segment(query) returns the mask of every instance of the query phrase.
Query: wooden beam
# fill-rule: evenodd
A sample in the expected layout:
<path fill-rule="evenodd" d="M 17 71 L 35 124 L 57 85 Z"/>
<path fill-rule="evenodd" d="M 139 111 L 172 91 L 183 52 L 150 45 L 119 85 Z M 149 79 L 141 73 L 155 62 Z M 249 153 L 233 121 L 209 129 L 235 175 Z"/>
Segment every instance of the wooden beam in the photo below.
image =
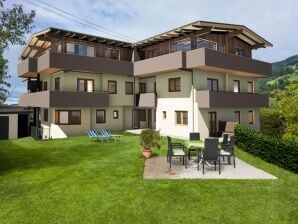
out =
<path fill-rule="evenodd" d="M 265 48 L 265 44 L 264 43 L 260 44 L 252 45 L 251 48 L 252 49 Z"/>
<path fill-rule="evenodd" d="M 74 33 L 69 36 L 70 37 L 72 38 L 76 36 L 76 34 Z"/>
<path fill-rule="evenodd" d="M 224 36 L 228 39 L 234 37 L 243 33 L 243 32 L 242 28 L 241 30 L 238 30 L 230 32 Z"/>
<path fill-rule="evenodd" d="M 82 40 L 88 37 L 85 35 L 81 36 L 80 35 L 79 39 Z"/>
<path fill-rule="evenodd" d="M 28 48 L 29 46 L 31 50 L 39 50 L 43 48 L 38 46 L 32 45 L 28 45 Z"/>
<path fill-rule="evenodd" d="M 88 41 L 95 41 L 96 39 L 96 37 L 91 37 L 93 38 L 88 38 Z"/>
<path fill-rule="evenodd" d="M 68 32 L 64 34 L 64 37 L 66 37 L 70 35 L 70 32 Z"/>
<path fill-rule="evenodd" d="M 107 44 L 114 44 L 116 42 L 114 41 L 108 41 Z"/>
<path fill-rule="evenodd" d="M 211 28 L 210 27 L 208 28 L 204 28 L 200 30 L 195 32 L 195 35 L 198 36 L 210 33 L 211 32 Z"/>
<path fill-rule="evenodd" d="M 170 39 L 172 38 L 166 35 L 163 35 L 159 37 L 166 40 L 166 39 Z"/>
<path fill-rule="evenodd" d="M 104 39 L 100 39 L 102 40 L 98 40 L 98 43 L 105 43 L 107 41 Z"/>

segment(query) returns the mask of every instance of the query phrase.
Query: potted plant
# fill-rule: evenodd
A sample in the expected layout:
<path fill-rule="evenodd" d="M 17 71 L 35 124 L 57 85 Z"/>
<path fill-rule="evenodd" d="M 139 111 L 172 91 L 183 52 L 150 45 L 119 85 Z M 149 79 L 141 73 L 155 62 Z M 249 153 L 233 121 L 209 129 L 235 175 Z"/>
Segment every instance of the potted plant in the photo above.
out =
<path fill-rule="evenodd" d="M 140 135 L 140 143 L 142 147 L 142 153 L 145 158 L 150 158 L 152 155 L 152 150 L 153 148 L 157 148 L 160 149 L 160 145 L 159 140 L 160 142 L 160 136 L 159 132 L 151 129 L 146 129 L 142 131 Z"/>

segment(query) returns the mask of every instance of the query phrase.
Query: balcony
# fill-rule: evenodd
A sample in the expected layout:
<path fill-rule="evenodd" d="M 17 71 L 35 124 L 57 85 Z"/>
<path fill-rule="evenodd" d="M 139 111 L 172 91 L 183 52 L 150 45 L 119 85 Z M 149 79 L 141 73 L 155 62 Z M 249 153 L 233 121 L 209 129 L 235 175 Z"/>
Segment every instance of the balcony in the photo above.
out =
<path fill-rule="evenodd" d="M 201 69 L 217 72 L 248 76 L 265 77 L 270 76 L 272 72 L 272 67 L 270 63 L 265 62 L 252 59 L 231 54 L 224 53 L 204 48 L 197 49 L 186 52 L 186 69 L 192 69 L 196 68 Z"/>
<path fill-rule="evenodd" d="M 240 108 L 238 107 L 246 108 L 257 107 L 255 108 L 264 107 L 268 107 L 269 103 L 269 96 L 265 94 L 240 93 L 228 92 L 218 92 L 206 90 L 202 91 L 197 91 L 196 94 L 196 101 L 198 105 L 198 108 L 228 108 L 233 107 Z"/>
<path fill-rule="evenodd" d="M 18 63 L 17 72 L 18 76 L 23 77 L 36 77 L 37 67 L 37 59 L 35 58 L 28 58 L 24 60 L 19 64 Z"/>
<path fill-rule="evenodd" d="M 151 58 L 139 61 L 134 62 L 134 75 L 137 76 L 142 76 L 151 75 L 155 73 L 166 72 L 178 70 L 184 68 L 185 68 L 185 59 L 186 53 L 181 51 L 171 53 Z"/>
<path fill-rule="evenodd" d="M 109 107 L 109 94 L 105 92 L 74 92 L 52 91 L 40 91 L 42 92 L 28 93 L 24 94 L 19 97 L 19 101 L 18 105 L 25 107 L 43 107 L 45 108 L 54 107 Z"/>
<path fill-rule="evenodd" d="M 143 93 L 139 94 L 139 97 L 136 97 L 139 99 L 137 103 L 138 108 L 139 107 L 150 108 L 155 108 L 156 106 L 156 93 L 154 92 L 150 92 L 152 93 Z"/>
<path fill-rule="evenodd" d="M 19 64 L 18 75 L 22 77 L 28 77 L 27 60 L 32 61 L 36 60 L 36 67 L 35 72 L 44 75 L 52 74 L 52 73 L 63 70 L 69 70 L 86 72 L 99 73 L 104 73 L 120 75 L 133 75 L 133 64 L 130 62 L 113 60 L 105 58 L 97 57 L 91 57 L 71 54 L 55 52 L 51 51 L 47 51 L 42 55 L 37 58 L 30 58 L 23 61 Z"/>

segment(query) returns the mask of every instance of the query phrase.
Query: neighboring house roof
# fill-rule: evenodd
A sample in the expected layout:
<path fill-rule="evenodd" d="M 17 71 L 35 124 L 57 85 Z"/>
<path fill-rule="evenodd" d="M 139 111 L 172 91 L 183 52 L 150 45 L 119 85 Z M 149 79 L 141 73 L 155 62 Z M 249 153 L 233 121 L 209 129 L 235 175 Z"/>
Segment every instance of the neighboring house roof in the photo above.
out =
<path fill-rule="evenodd" d="M 266 40 L 245 26 L 241 25 L 221 23 L 202 21 L 198 21 L 191 23 L 171 30 L 151 37 L 137 42 L 133 43 L 92 35 L 56 28 L 51 27 L 47 29 L 41 31 L 32 35 L 28 42 L 21 52 L 20 58 L 34 57 L 38 52 L 48 49 L 50 45 L 49 37 L 68 37 L 80 40 L 86 40 L 92 42 L 103 43 L 111 45 L 125 47 L 130 48 L 135 47 L 139 48 L 148 46 L 168 40 L 174 38 L 190 33 L 194 31 L 199 31 L 202 33 L 211 31 L 218 32 L 226 33 L 230 33 L 249 44 L 255 48 L 266 47 L 273 47 L 272 43 Z"/>
<path fill-rule="evenodd" d="M 9 107 L 7 108 L 0 108 L 0 114 L 17 114 L 32 113 L 32 110 L 24 108 L 17 107 L 15 108 Z"/>

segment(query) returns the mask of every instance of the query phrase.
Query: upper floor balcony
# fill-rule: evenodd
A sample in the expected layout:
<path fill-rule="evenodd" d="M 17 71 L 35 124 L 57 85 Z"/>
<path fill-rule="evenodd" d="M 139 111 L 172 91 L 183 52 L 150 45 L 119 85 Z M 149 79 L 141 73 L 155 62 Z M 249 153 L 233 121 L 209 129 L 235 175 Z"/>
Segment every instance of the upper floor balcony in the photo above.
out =
<path fill-rule="evenodd" d="M 265 77 L 270 76 L 272 72 L 272 65 L 269 63 L 249 58 L 221 52 L 216 51 L 205 48 L 201 48 L 193 50 L 186 52 L 186 69 L 193 69 L 195 68 L 217 72 L 232 74 L 248 76 Z"/>
<path fill-rule="evenodd" d="M 150 108 L 155 108 L 157 103 L 157 96 L 155 92 L 152 92 L 148 93 L 141 93 L 136 95 L 136 105 L 137 107 Z"/>
<path fill-rule="evenodd" d="M 46 108 L 53 107 L 109 107 L 109 94 L 106 92 L 76 92 L 54 91 L 39 91 L 41 92 L 27 93 L 20 95 L 18 105 L 22 107 L 42 107 Z"/>
<path fill-rule="evenodd" d="M 245 93 L 226 92 L 216 91 L 202 90 L 204 91 L 197 91 L 196 94 L 196 101 L 198 105 L 198 108 L 229 108 L 234 107 L 241 108 L 250 108 L 257 107 L 255 108 L 264 107 L 268 107 L 269 103 L 269 97 L 267 94 Z"/>
<path fill-rule="evenodd" d="M 21 77 L 36 77 L 37 72 L 41 75 L 48 75 L 58 71 L 65 70 L 69 70 L 86 72 L 99 73 L 103 73 L 121 75 L 133 75 L 133 63 L 126 61 L 121 61 L 98 57 L 92 57 L 72 54 L 56 52 L 52 51 L 46 51 L 45 53 L 36 58 L 28 58 L 22 61 L 18 66 L 18 75 Z"/>

